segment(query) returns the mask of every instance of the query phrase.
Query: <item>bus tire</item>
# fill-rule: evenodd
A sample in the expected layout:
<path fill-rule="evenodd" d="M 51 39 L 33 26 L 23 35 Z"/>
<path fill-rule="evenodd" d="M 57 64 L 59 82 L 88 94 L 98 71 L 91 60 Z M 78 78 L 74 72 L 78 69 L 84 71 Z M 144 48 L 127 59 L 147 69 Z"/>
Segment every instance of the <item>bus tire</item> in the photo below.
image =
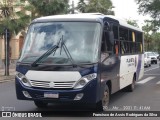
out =
<path fill-rule="evenodd" d="M 134 75 L 132 82 L 127 88 L 127 92 L 133 92 L 133 91 L 135 87 L 136 77 Z"/>
<path fill-rule="evenodd" d="M 43 108 L 47 107 L 48 103 L 46 103 L 42 101 L 34 101 L 35 105 L 39 108 Z"/>
<path fill-rule="evenodd" d="M 157 61 L 155 61 L 155 64 L 157 64 Z"/>
<path fill-rule="evenodd" d="M 108 85 L 106 85 L 104 91 L 102 100 L 96 104 L 96 109 L 99 111 L 107 111 L 108 109 L 110 97 L 110 91 Z"/>

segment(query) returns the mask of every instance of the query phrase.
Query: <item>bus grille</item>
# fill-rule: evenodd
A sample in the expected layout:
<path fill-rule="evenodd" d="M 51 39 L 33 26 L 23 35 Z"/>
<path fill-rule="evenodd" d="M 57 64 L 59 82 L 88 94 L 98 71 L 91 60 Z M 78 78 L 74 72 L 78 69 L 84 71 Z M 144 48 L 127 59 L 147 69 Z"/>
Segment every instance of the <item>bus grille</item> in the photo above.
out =
<path fill-rule="evenodd" d="M 30 80 L 31 86 L 33 87 L 48 88 L 73 88 L 73 86 L 74 86 L 76 81 L 72 81 L 58 82 L 44 81 Z"/>

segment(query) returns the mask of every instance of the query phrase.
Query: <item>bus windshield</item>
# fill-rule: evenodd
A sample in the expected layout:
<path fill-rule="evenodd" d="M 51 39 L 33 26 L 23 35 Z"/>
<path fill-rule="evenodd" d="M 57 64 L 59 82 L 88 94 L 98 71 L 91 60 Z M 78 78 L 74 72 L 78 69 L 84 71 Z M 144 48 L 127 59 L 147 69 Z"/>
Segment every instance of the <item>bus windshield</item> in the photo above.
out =
<path fill-rule="evenodd" d="M 58 44 L 58 43 L 62 38 L 63 35 L 63 40 L 67 48 L 75 63 L 77 64 L 94 63 L 98 61 L 98 53 L 100 34 L 100 30 L 101 26 L 100 23 L 92 22 L 46 22 L 44 23 L 35 23 L 31 25 L 28 31 L 28 33 L 26 37 L 24 46 L 20 57 L 19 62 L 28 63 L 32 63 L 52 47 Z M 62 48 L 59 48 L 54 52 L 41 61 L 39 61 L 40 63 L 53 64 L 71 64 L 71 62 Z"/>

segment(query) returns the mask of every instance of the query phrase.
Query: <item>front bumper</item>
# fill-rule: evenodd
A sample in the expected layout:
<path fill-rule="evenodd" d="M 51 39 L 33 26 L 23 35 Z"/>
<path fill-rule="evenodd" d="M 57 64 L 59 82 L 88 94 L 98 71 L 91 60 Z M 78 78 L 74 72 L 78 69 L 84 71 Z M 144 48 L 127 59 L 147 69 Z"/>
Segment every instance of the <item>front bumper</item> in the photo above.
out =
<path fill-rule="evenodd" d="M 95 79 L 91 81 L 82 89 L 51 89 L 35 88 L 31 87 L 27 87 L 22 84 L 18 79 L 18 78 L 15 79 L 16 89 L 17 99 L 22 100 L 41 100 L 49 103 L 70 102 L 90 104 L 94 104 L 98 102 L 99 100 L 100 99 L 96 97 L 99 95 L 96 95 L 97 91 L 97 80 Z M 59 98 L 44 98 L 44 94 L 45 92 L 56 93 L 60 94 L 59 95 Z M 82 93 L 84 94 L 82 98 L 83 99 L 78 100 L 74 100 L 75 96 L 80 93 Z M 33 98 L 26 98 L 22 92 L 23 91 L 27 91 L 30 95 Z"/>
<path fill-rule="evenodd" d="M 145 66 L 149 65 L 145 62 L 144 65 Z"/>
<path fill-rule="evenodd" d="M 157 62 L 157 59 L 151 59 L 151 63 L 156 62 Z"/>
<path fill-rule="evenodd" d="M 144 66 L 147 66 L 151 64 L 151 61 L 145 61 L 144 64 Z"/>

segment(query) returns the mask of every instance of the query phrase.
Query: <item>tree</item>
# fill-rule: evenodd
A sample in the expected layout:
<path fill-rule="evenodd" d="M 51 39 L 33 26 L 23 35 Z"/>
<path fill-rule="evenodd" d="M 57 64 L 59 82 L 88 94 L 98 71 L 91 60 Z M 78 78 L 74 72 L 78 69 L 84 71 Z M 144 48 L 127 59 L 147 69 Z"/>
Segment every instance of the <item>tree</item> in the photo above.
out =
<path fill-rule="evenodd" d="M 156 26 L 160 26 L 160 0 L 135 0 L 139 6 L 139 13 L 144 14 L 144 15 L 147 14 L 151 15 L 152 19 L 153 17 L 153 21 L 155 25 Z"/>
<path fill-rule="evenodd" d="M 144 31 L 144 40 L 146 44 L 145 45 L 146 50 L 150 51 L 154 50 L 154 51 L 158 50 L 160 46 L 158 46 L 160 41 L 159 39 L 160 39 L 159 33 L 157 33 L 157 29 L 155 29 L 155 26 L 151 21 L 147 20 L 146 19 L 145 24 L 146 25 L 142 26 L 142 30 Z"/>
<path fill-rule="evenodd" d="M 138 24 L 136 20 L 131 20 L 129 19 L 128 18 L 127 23 L 131 25 L 139 28 Z"/>
<path fill-rule="evenodd" d="M 77 9 L 83 13 L 87 12 L 86 11 L 86 6 L 87 6 L 85 2 L 83 1 L 85 0 L 80 0 L 78 3 Z"/>
<path fill-rule="evenodd" d="M 0 32 L 2 36 L 3 33 L 5 28 L 9 29 L 11 34 L 11 35 L 16 34 L 26 27 L 28 22 L 29 22 L 30 17 L 28 16 L 30 15 L 26 15 L 24 11 L 22 10 L 24 9 L 22 9 L 18 11 L 15 10 L 16 7 L 18 7 L 16 6 L 21 7 L 23 6 L 18 6 L 16 3 L 16 0 L 3 0 L 3 2 L 0 2 L 0 23 L 1 21 L 0 26 Z"/>
<path fill-rule="evenodd" d="M 42 1 L 36 0 L 27 0 L 28 1 L 29 4 L 28 5 L 26 9 L 30 11 L 32 14 L 32 18 L 42 16 L 54 15 L 59 14 L 64 14 L 68 12 L 69 5 L 68 4 L 68 0 L 40 0 Z M 20 0 L 24 2 L 25 1 L 27 1 L 25 0 Z"/>
<path fill-rule="evenodd" d="M 142 26 L 142 30 L 144 31 L 144 42 L 146 43 L 145 46 L 145 50 L 148 51 L 150 50 L 150 44 L 152 40 L 151 36 L 151 32 L 153 27 L 152 26 L 149 22 L 145 21 L 146 25 Z"/>
<path fill-rule="evenodd" d="M 5 75 L 8 76 L 9 74 L 9 54 L 10 52 L 9 41 L 12 37 L 12 35 L 17 34 L 20 30 L 25 29 L 26 25 L 27 24 L 29 19 L 28 19 L 29 17 L 24 11 L 22 8 L 21 10 L 22 6 L 18 6 L 19 10 L 14 9 L 17 7 L 16 0 L 2 0 L 4 1 L 0 1 L 0 28 L 1 38 L 3 35 L 6 41 L 5 44 L 5 58 L 4 62 L 5 66 Z M 4 35 L 7 34 L 7 36 Z"/>
<path fill-rule="evenodd" d="M 153 51 L 157 51 L 160 52 L 160 33 L 159 32 L 157 33 L 153 33 L 152 35 L 152 39 L 153 43 L 151 47 Z"/>
<path fill-rule="evenodd" d="M 19 6 L 23 6 L 23 9 L 25 13 L 28 12 L 30 17 L 30 21 L 40 16 L 38 15 L 38 13 L 35 7 L 27 1 L 27 3 L 26 3 L 26 0 L 20 0 L 20 2 L 18 4 L 19 4 Z M 25 7 L 24 4 L 25 4 Z M 25 3 L 26 3 L 26 4 Z"/>
<path fill-rule="evenodd" d="M 154 51 L 156 51 L 160 52 L 160 33 L 158 32 L 154 34 L 153 35 L 154 45 L 153 49 L 154 47 Z"/>
<path fill-rule="evenodd" d="M 112 11 L 113 6 L 111 1 L 109 0 L 89 0 L 87 4 L 83 1 L 85 0 L 80 0 L 78 4 L 78 10 L 81 12 L 93 12 L 91 13 L 96 12 L 98 12 L 109 15 L 114 15 L 114 11 Z"/>

